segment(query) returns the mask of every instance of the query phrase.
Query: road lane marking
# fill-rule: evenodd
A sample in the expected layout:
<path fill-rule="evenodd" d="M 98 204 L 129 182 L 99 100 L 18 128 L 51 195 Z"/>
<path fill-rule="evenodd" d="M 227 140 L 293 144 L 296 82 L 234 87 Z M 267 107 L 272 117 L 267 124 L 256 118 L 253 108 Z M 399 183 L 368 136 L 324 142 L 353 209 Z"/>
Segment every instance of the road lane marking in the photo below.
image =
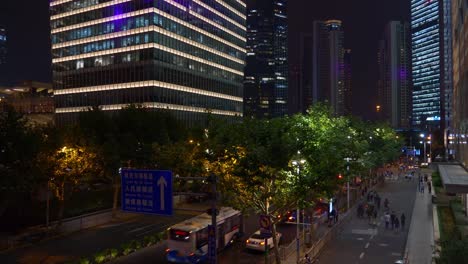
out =
<path fill-rule="evenodd" d="M 366 249 L 369 247 L 370 243 L 369 241 L 365 246 Z"/>
<path fill-rule="evenodd" d="M 137 228 L 127 232 L 125 233 L 128 234 L 140 231 L 148 228 L 152 226 L 158 225 L 159 223 L 155 224 L 152 224 Z"/>
<path fill-rule="evenodd" d="M 362 252 L 359 257 L 361 260 L 363 258 L 365 253 L 363 252 Z"/>
<path fill-rule="evenodd" d="M 352 229 L 351 232 L 352 234 L 363 235 L 376 235 L 377 233 L 377 229 L 372 229 L 372 228 L 370 229 Z"/>
<path fill-rule="evenodd" d="M 357 240 L 361 241 L 365 239 L 363 238 L 357 238 Z"/>
<path fill-rule="evenodd" d="M 379 246 L 386 247 L 389 245 L 385 243 L 380 243 Z"/>

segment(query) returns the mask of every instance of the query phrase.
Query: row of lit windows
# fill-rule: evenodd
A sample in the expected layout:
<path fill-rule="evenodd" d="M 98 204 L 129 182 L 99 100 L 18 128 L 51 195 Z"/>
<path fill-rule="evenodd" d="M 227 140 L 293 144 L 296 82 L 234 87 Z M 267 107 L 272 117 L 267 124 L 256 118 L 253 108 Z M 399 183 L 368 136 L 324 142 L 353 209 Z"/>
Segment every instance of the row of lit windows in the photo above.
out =
<path fill-rule="evenodd" d="M 151 8 L 126 14 L 131 17 L 118 18 L 120 19 L 115 21 L 111 18 L 97 20 L 82 24 L 68 27 L 58 30 L 52 31 L 53 35 L 52 38 L 53 44 L 64 41 L 67 41 L 94 36 L 132 29 L 148 25 L 152 19 L 153 24 L 184 37 L 212 47 L 237 58 L 243 59 L 245 49 L 235 45 L 206 31 L 200 29 L 186 22 L 159 10 L 154 8 Z M 131 18 L 132 15 L 139 15 L 143 13 L 152 13 L 153 19 L 147 15 L 139 16 L 135 18 Z M 120 21 L 124 19 L 128 21 L 124 23 Z M 63 29 L 71 31 L 63 33 Z"/>
<path fill-rule="evenodd" d="M 135 61 L 150 61 L 154 60 L 169 63 L 175 65 L 180 69 L 186 69 L 211 76 L 228 80 L 240 83 L 243 75 L 235 74 L 225 70 L 222 70 L 217 67 L 210 66 L 190 59 L 159 50 L 149 50 L 151 53 L 139 51 L 126 53 L 104 55 L 83 59 L 79 59 L 75 61 L 61 62 L 60 65 L 54 66 L 54 71 L 62 71 L 87 68 L 100 67 L 116 64 L 123 64 Z"/>
<path fill-rule="evenodd" d="M 208 113 L 216 115 L 236 116 L 241 117 L 243 112 L 225 111 L 227 110 L 212 109 L 204 107 L 197 107 L 181 105 L 153 102 L 145 102 L 140 104 L 143 107 L 147 108 L 164 109 L 180 111 L 186 111 L 190 112 L 203 113 L 207 114 Z M 77 113 L 89 110 L 93 105 L 87 105 L 89 106 L 76 107 L 60 108 L 56 108 L 55 114 L 73 113 Z M 109 105 L 101 105 L 100 109 L 104 111 L 111 111 L 120 110 L 128 106 L 131 102 L 125 104 Z"/>
<path fill-rule="evenodd" d="M 210 32 L 226 41 L 228 41 L 240 47 L 244 46 L 245 39 L 242 35 L 246 32 L 236 28 L 239 32 L 234 32 L 192 11 L 188 12 L 193 16 L 188 17 L 186 12 L 181 12 L 181 10 L 165 2 L 163 2 L 158 8 L 162 14 L 160 15 L 169 15 L 186 22 L 206 31 Z M 151 8 L 150 4 L 143 3 L 139 2 L 124 3 L 104 8 L 101 10 L 96 10 L 73 16 L 63 18 L 52 22 L 52 29 L 82 23 L 93 20 L 103 19 L 101 18 L 116 16 L 135 11 L 146 8 Z"/>
<path fill-rule="evenodd" d="M 170 38 L 157 32 L 152 32 L 150 33 L 145 33 L 129 36 L 124 36 L 119 38 L 84 44 L 65 48 L 57 49 L 53 52 L 54 57 L 60 57 L 78 55 L 103 50 L 118 48 L 129 46 L 137 45 L 150 42 L 164 45 L 165 47 L 174 48 L 179 51 L 199 57 L 207 60 L 239 71 L 243 71 L 243 62 L 237 59 L 227 58 L 224 56 L 216 56 L 211 52 L 209 52 L 204 49 L 181 42 L 177 39 Z M 213 51 L 216 53 L 223 55 L 225 54 Z"/>
<path fill-rule="evenodd" d="M 171 32 L 158 27 L 151 26 L 141 29 L 136 29 L 130 30 L 123 32 L 118 32 L 101 36 L 84 39 L 57 44 L 52 45 L 52 49 L 56 49 L 84 43 L 88 43 L 99 40 L 114 39 L 118 37 L 122 37 L 130 35 L 137 33 L 147 32 L 151 32 L 155 31 L 157 35 L 159 35 L 159 33 L 163 34 L 162 39 L 164 40 L 169 39 L 165 36 L 168 36 L 172 38 L 195 47 L 202 49 L 211 53 L 211 54 L 205 58 L 209 58 L 213 57 L 212 54 L 214 54 L 238 63 L 243 65 L 244 61 L 236 58 L 236 57 L 227 55 L 215 49 L 207 47 L 208 46 L 198 44 L 197 42 L 180 36 Z M 64 53 L 57 52 L 59 53 L 55 56 L 64 56 L 81 54 L 76 52 L 74 47 L 71 47 L 67 49 L 61 49 L 66 52 Z M 203 35 L 198 35 L 200 43 L 204 41 Z M 158 36 L 155 41 L 153 37 L 151 42 L 161 42 Z M 240 52 L 238 52 L 233 55 L 241 56 Z M 139 42 L 135 43 L 139 45 Z M 127 47 L 127 44 L 123 45 Z"/>
<path fill-rule="evenodd" d="M 167 58 L 168 62 L 156 61 L 137 61 L 122 63 L 120 64 L 116 63 L 102 67 L 93 67 L 72 71 L 57 71 L 58 66 L 67 67 L 67 65 L 54 65 L 54 87 L 56 90 L 80 87 L 110 85 L 120 83 L 139 82 L 149 80 L 155 80 L 176 85 L 188 86 L 217 93 L 227 94 L 242 97 L 242 85 L 239 78 L 234 80 L 223 79 L 217 71 L 217 75 L 210 75 L 206 72 L 190 70 L 186 67 L 184 68 L 175 65 L 171 58 Z M 123 54 L 109 59 L 122 60 L 122 56 L 129 56 Z M 130 54 L 131 60 L 135 60 L 136 54 Z M 149 54 L 140 54 L 140 58 L 144 56 L 149 57 Z M 83 63 L 95 63 L 86 61 Z M 146 53 L 152 52 L 147 49 Z M 107 58 L 102 58 L 103 62 Z"/>
<path fill-rule="evenodd" d="M 154 82 L 148 81 L 141 84 L 137 83 L 129 83 L 129 87 L 115 89 L 120 86 L 118 84 L 107 87 L 101 87 L 101 90 L 93 90 L 89 87 L 81 88 L 79 93 L 70 93 L 54 95 L 57 108 L 78 107 L 93 105 L 105 105 L 135 103 L 156 102 L 198 107 L 202 107 L 216 109 L 231 111 L 241 112 L 242 108 L 242 97 L 235 101 L 206 94 L 200 94 L 192 92 L 188 86 L 181 90 L 160 86 L 160 82 Z M 143 85 L 146 83 L 150 85 Z M 175 86 L 170 84 L 168 86 Z"/>

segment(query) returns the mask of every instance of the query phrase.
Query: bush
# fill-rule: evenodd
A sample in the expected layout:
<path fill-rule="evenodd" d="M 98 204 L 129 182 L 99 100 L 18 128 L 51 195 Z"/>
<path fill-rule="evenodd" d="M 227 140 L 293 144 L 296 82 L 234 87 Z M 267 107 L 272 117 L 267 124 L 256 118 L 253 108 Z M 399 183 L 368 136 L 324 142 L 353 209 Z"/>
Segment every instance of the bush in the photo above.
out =
<path fill-rule="evenodd" d="M 116 258 L 119 254 L 119 251 L 116 249 L 110 249 L 109 251 L 109 255 L 111 259 L 112 259 Z"/>
<path fill-rule="evenodd" d="M 468 237 L 463 239 L 456 239 L 446 240 L 442 242 L 442 247 L 443 249 L 440 257 L 437 261 L 438 264 L 464 264 L 468 263 L 468 254 L 465 253 L 468 252 Z"/>
<path fill-rule="evenodd" d="M 442 187 L 442 183 L 441 179 L 440 174 L 439 172 L 434 172 L 432 175 L 432 183 L 434 187 Z"/>
<path fill-rule="evenodd" d="M 125 256 L 133 252 L 134 249 L 132 244 L 131 242 L 127 242 L 123 244 L 122 245 L 122 254 Z"/>
<path fill-rule="evenodd" d="M 94 255 L 94 262 L 99 264 L 102 263 L 106 262 L 107 260 L 107 255 L 108 257 L 107 250 L 100 252 Z"/>
<path fill-rule="evenodd" d="M 86 258 L 82 258 L 77 262 L 80 264 L 89 264 L 92 262 L 88 259 Z"/>

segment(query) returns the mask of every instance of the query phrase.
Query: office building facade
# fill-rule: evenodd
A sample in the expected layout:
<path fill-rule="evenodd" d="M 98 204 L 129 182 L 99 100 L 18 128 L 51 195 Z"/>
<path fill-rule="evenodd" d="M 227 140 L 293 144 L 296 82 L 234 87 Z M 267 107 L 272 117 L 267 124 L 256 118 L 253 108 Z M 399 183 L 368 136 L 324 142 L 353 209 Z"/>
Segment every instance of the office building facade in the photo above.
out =
<path fill-rule="evenodd" d="M 245 1 L 239 0 L 158 0 L 56 0 L 50 2 L 51 22 L 53 77 L 57 122 L 62 123 L 73 122 L 79 112 L 97 106 L 106 111 L 117 111 L 130 104 L 137 104 L 152 109 L 165 109 L 190 125 L 202 122 L 209 114 L 234 120 L 242 115 L 243 95 L 243 76 L 245 55 L 246 31 Z"/>
<path fill-rule="evenodd" d="M 468 50 L 468 2 L 457 0 L 452 2 L 452 13 L 453 53 L 453 130 L 448 136 L 449 144 L 454 144 L 454 156 L 463 166 L 468 167 L 468 55 L 466 51 Z"/>
<path fill-rule="evenodd" d="M 390 21 L 386 26 L 382 37 L 379 43 L 378 58 L 379 77 L 378 84 L 378 103 L 381 107 L 380 114 L 383 120 L 387 121 L 394 129 L 409 129 L 411 125 L 410 121 L 411 113 L 411 86 L 410 63 L 410 37 L 409 24 L 404 22 L 396 21 Z"/>
<path fill-rule="evenodd" d="M 7 69 L 7 64 L 6 66 L 7 58 L 7 36 L 5 27 L 4 27 L 0 25 L 0 83 L 4 82 L 6 81 Z"/>
<path fill-rule="evenodd" d="M 451 42 L 450 29 L 450 0 L 427 1 L 425 0 L 411 0 L 412 61 L 412 72 L 413 90 L 412 97 L 413 101 L 412 120 L 413 125 L 424 130 L 435 130 L 439 129 L 444 130 L 450 117 L 450 96 L 452 87 L 451 82 L 451 77 L 446 76 L 451 73 L 451 52 L 449 47 Z"/>
<path fill-rule="evenodd" d="M 352 59 L 352 53 L 351 49 L 345 49 L 344 52 L 344 114 L 347 115 L 351 115 L 352 113 Z"/>
<path fill-rule="evenodd" d="M 246 116 L 260 118 L 270 118 L 283 116 L 288 113 L 288 47 L 287 36 L 288 32 L 287 21 L 287 0 L 248 0 L 247 5 L 247 54 L 245 71 L 244 90 L 244 112 Z"/>
<path fill-rule="evenodd" d="M 313 26 L 313 55 L 313 75 L 312 92 L 313 102 L 328 102 L 331 107 L 333 112 L 337 115 L 342 115 L 346 114 L 345 103 L 345 69 L 344 56 L 345 52 L 344 45 L 344 33 L 341 20 L 328 20 L 326 21 L 314 21 Z"/>

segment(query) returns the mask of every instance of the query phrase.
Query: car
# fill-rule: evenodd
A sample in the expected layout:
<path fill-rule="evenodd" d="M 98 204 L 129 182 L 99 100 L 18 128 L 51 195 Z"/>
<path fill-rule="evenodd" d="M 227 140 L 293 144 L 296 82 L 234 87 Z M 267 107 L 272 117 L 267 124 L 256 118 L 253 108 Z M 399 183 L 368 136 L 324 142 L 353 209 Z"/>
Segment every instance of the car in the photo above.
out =
<path fill-rule="evenodd" d="M 426 162 L 422 162 L 420 165 L 421 168 L 427 168 L 428 167 L 428 163 Z"/>
<path fill-rule="evenodd" d="M 265 252 L 266 247 L 267 245 L 268 249 L 270 249 L 274 247 L 273 238 L 272 234 L 261 233 L 259 229 L 246 240 L 246 248 L 248 249 Z M 276 232 L 277 240 L 279 244 L 280 239 L 281 241 L 282 234 L 278 232 Z M 265 243 L 267 243 L 267 244 L 265 247 Z"/>

